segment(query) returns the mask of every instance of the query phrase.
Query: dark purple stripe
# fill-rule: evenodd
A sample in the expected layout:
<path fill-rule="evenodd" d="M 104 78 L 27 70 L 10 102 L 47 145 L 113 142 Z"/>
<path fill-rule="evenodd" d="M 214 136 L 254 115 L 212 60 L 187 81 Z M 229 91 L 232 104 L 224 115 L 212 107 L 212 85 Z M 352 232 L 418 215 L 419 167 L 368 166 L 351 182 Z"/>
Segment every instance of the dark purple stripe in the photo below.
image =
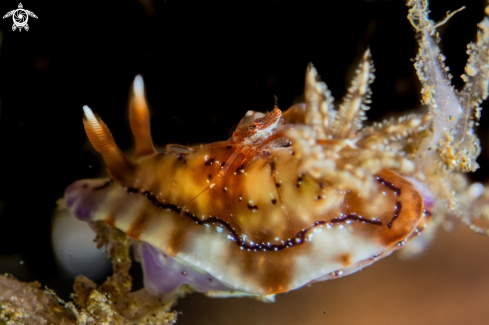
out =
<path fill-rule="evenodd" d="M 304 244 L 307 233 L 317 227 L 328 223 L 327 221 L 321 220 L 315 222 L 311 226 L 296 233 L 294 237 L 284 240 L 279 244 L 272 244 L 268 245 L 264 243 L 252 245 L 243 240 L 229 223 L 216 217 L 211 216 L 204 220 L 199 219 L 197 216 L 187 211 L 182 214 L 198 225 L 213 224 L 211 225 L 219 224 L 229 232 L 230 239 L 245 250 L 252 251 L 277 251 Z M 141 192 L 138 188 L 129 187 L 125 190 L 129 193 L 141 193 L 155 206 L 162 209 L 167 209 L 178 214 L 182 213 L 182 209 L 174 204 L 161 202 L 153 195 L 148 191 Z M 348 220 L 353 220 L 359 222 L 371 224 L 377 226 L 382 226 L 382 221 L 378 220 L 372 220 L 351 214 L 333 218 L 329 222 L 333 224 L 344 222 Z M 401 190 L 393 184 L 387 182 L 380 177 L 376 177 L 379 183 L 394 191 L 396 195 L 400 196 Z M 389 229 L 392 225 L 392 222 L 399 216 L 401 208 L 401 203 L 397 202 L 395 215 L 391 220 L 389 224 Z M 109 186 L 112 182 L 112 180 L 100 186 L 93 189 L 100 189 Z M 248 204 L 248 208 L 253 209 L 258 209 L 257 205 L 252 205 Z M 211 160 L 213 164 L 213 157 L 208 162 Z M 276 184 L 278 188 L 280 184 Z"/>

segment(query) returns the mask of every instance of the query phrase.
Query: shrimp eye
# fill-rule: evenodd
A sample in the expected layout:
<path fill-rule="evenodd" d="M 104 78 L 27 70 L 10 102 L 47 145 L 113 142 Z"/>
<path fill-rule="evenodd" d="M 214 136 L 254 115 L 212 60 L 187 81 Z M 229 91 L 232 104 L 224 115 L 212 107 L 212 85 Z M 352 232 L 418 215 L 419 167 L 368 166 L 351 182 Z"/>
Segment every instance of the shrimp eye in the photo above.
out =
<path fill-rule="evenodd" d="M 256 129 L 256 125 L 255 124 L 251 124 L 249 127 L 249 130 L 253 130 Z"/>

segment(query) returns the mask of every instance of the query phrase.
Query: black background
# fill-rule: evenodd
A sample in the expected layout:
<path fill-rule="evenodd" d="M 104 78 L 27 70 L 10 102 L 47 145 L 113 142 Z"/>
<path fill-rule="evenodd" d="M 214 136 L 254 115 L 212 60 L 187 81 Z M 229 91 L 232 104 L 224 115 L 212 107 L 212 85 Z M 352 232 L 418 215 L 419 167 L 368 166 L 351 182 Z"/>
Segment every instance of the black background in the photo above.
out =
<path fill-rule="evenodd" d="M 313 62 L 337 101 L 344 95 L 363 51 L 369 46 L 376 66 L 376 79 L 373 85 L 372 109 L 366 114 L 373 120 L 402 115 L 420 107 L 420 86 L 410 59 L 415 57 L 417 49 L 413 29 L 406 18 L 407 8 L 403 1 L 266 1 L 256 4 L 231 2 L 218 4 L 203 2 L 192 4 L 175 1 L 22 1 L 24 8 L 33 11 L 39 18 L 29 18 L 30 31 L 11 31 L 12 18 L 0 20 L 2 39 L 0 54 L 0 255 L 21 254 L 24 264 L 14 268 L 0 264 L 0 272 L 12 272 L 23 281 L 39 280 L 66 297 L 70 291 L 73 279 L 65 279 L 56 267 L 50 244 L 50 220 L 56 201 L 70 183 L 78 179 L 98 176 L 102 167 L 98 157 L 88 145 L 82 124 L 82 105 L 88 105 L 100 114 L 123 150 L 129 150 L 133 143 L 128 124 L 127 100 L 132 80 L 137 73 L 144 76 L 148 100 L 152 110 L 152 133 L 156 144 L 178 143 L 183 145 L 212 142 L 228 138 L 232 129 L 247 110 L 267 111 L 273 109 L 274 95 L 278 96 L 279 106 L 284 109 L 301 100 L 306 64 Z M 468 7 L 439 29 L 442 40 L 441 46 L 458 88 L 464 84 L 460 78 L 467 58 L 466 44 L 475 39 L 475 33 L 484 13 L 484 0 L 453 1 L 439 0 L 430 2 L 431 18 L 437 21 L 444 17 L 447 10 L 454 10 L 464 5 Z M 479 132 L 484 151 L 488 151 L 486 118 L 484 110 Z M 18 1 L 0 1 L 0 15 L 18 7 Z M 489 169 L 483 168 L 471 177 L 484 181 L 489 175 Z M 488 158 L 483 154 L 478 163 L 487 164 Z"/>

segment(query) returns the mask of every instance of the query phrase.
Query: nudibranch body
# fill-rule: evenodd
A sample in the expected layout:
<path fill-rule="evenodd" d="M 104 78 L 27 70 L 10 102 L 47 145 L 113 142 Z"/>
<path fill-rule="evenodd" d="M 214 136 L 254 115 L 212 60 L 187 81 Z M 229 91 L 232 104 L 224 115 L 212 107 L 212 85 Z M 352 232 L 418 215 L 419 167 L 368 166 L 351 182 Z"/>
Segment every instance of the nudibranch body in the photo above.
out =
<path fill-rule="evenodd" d="M 217 279 L 230 290 L 263 295 L 272 294 L 297 288 L 316 279 L 349 273 L 372 262 L 387 249 L 406 239 L 418 226 L 423 217 L 423 202 L 421 196 L 408 181 L 390 171 L 381 171 L 377 177 L 379 191 L 367 199 L 352 191 L 330 190 L 307 175 L 298 174 L 298 162 L 290 147 L 274 148 L 268 158 L 249 158 L 239 153 L 231 163 L 230 158 L 236 151 L 236 145 L 202 147 L 189 153 L 169 152 L 157 153 L 139 158 L 126 173 L 133 177 L 121 180 L 115 176 L 110 180 L 82 180 L 67 188 L 66 201 L 72 212 L 80 219 L 94 221 L 101 220 L 124 231 L 131 237 L 150 244 L 162 252 L 162 256 L 181 260 L 208 273 L 206 291 L 213 289 Z M 343 204 L 331 207 L 328 195 L 342 196 Z M 176 272 L 184 279 L 188 270 L 184 267 Z M 99 123 L 96 118 L 87 117 L 87 123 Z"/>
<path fill-rule="evenodd" d="M 365 128 L 362 124 L 369 99 L 373 67 L 367 49 L 347 96 L 337 111 L 333 109 L 332 98 L 311 64 L 306 73 L 305 105 L 295 105 L 283 113 L 276 107 L 266 115 L 249 111 L 229 140 L 190 148 L 169 145 L 164 152 L 155 152 L 149 130 L 149 118 L 141 77 L 136 77 L 130 113 L 131 128 L 136 140 L 135 158 L 131 162 L 118 148 L 106 125 L 89 107 L 84 107 L 84 125 L 91 143 L 104 157 L 111 179 L 79 180 L 66 189 L 65 198 L 69 211 L 78 218 L 90 222 L 102 221 L 125 232 L 133 239 L 143 265 L 146 289 L 159 295 L 176 294 L 182 285 L 215 296 L 238 294 L 266 296 L 295 289 L 307 284 L 350 274 L 391 253 L 421 233 L 425 228 L 432 214 L 450 199 L 444 186 L 431 184 L 441 175 L 451 181 L 454 168 L 440 165 L 452 144 L 441 141 L 449 136 L 464 144 L 471 134 L 472 124 L 465 138 L 458 133 L 461 124 L 468 122 L 463 113 L 449 115 L 458 122 L 444 131 L 439 125 L 446 105 L 440 104 L 425 117 L 410 117 Z M 440 77 L 438 58 L 427 57 L 429 46 L 437 47 L 427 30 L 434 27 L 432 23 L 415 26 L 422 35 L 418 70 L 429 77 Z M 426 90 L 426 103 L 435 102 L 438 88 L 451 95 L 449 108 L 456 113 L 463 110 L 448 82 L 444 79 Z M 412 9 L 427 20 L 425 2 L 412 2 Z M 464 161 L 464 152 L 452 150 L 458 161 Z M 465 163 L 463 170 L 473 168 L 473 163 Z M 439 163 L 428 162 L 434 155 Z"/>

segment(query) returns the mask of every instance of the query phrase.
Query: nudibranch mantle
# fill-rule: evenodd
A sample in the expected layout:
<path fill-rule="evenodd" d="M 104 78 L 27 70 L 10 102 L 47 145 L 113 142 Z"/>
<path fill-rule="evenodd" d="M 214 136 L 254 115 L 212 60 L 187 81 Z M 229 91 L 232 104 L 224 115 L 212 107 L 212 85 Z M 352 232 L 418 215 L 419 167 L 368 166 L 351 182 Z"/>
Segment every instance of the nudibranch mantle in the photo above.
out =
<path fill-rule="evenodd" d="M 186 283 L 202 292 L 214 289 L 214 284 L 224 283 L 228 290 L 264 295 L 292 290 L 310 282 L 338 271 L 348 273 L 372 262 L 387 250 L 403 240 L 417 228 L 423 215 L 422 198 L 409 182 L 389 170 L 379 173 L 378 179 L 380 191 L 367 200 L 352 192 L 342 194 L 345 203 L 331 208 L 323 197 L 328 192 L 307 176 L 302 176 L 301 185 L 297 186 L 297 176 L 290 176 L 290 148 L 285 148 L 273 157 L 279 157 L 271 177 L 270 163 L 258 158 L 245 164 L 236 158 L 226 175 L 212 187 L 207 181 L 210 174 L 217 178 L 223 168 L 219 161 L 226 161 L 233 152 L 232 148 L 224 151 L 220 147 L 203 149 L 187 154 L 166 153 L 139 160 L 136 186 L 124 186 L 116 181 L 106 180 L 82 180 L 71 185 L 66 191 L 66 203 L 78 218 L 93 221 L 101 220 L 124 231 L 133 238 L 150 244 L 166 255 L 183 261 L 208 273 L 205 290 L 194 287 L 198 284 Z M 188 267 L 182 267 L 177 273 L 190 272 Z M 296 197 L 290 204 L 283 198 Z"/>
<path fill-rule="evenodd" d="M 136 141 L 135 159 L 131 161 L 119 149 L 106 125 L 90 108 L 84 106 L 84 125 L 90 141 L 106 162 L 110 179 L 78 180 L 65 191 L 66 205 L 73 215 L 88 222 L 100 221 L 123 231 L 133 239 L 144 270 L 146 289 L 157 295 L 174 295 L 184 285 L 212 296 L 247 295 L 267 296 L 296 289 L 309 283 L 348 275 L 389 254 L 420 234 L 426 227 L 432 214 L 442 202 L 450 200 L 439 187 L 433 185 L 433 164 L 421 161 L 417 153 L 428 144 L 435 147 L 438 161 L 443 162 L 451 145 L 450 137 L 459 139 L 460 120 L 468 122 L 459 116 L 453 129 L 444 130 L 449 143 L 442 143 L 438 124 L 444 108 L 443 103 L 436 105 L 429 116 L 401 118 L 397 123 L 385 122 L 366 128 L 361 126 L 370 96 L 369 86 L 373 79 L 373 66 L 367 49 L 347 96 L 338 110 L 334 110 L 332 97 L 313 66 L 309 66 L 306 75 L 305 105 L 295 105 L 283 113 L 276 107 L 267 115 L 249 111 L 229 140 L 192 148 L 169 146 L 162 152 L 155 152 L 149 130 L 149 117 L 141 77 L 136 78 L 130 112 L 131 127 Z M 422 67 L 418 60 L 417 70 L 426 77 L 439 77 L 439 66 Z M 420 55 L 429 52 L 426 47 L 436 47 L 436 41 L 420 41 Z M 412 10 L 426 14 L 426 2 L 411 2 Z M 435 84 L 426 98 L 426 104 L 437 101 Z M 447 164 L 443 175 L 459 171 Z M 424 40 L 432 37 L 418 26 Z M 444 82 L 442 91 L 454 91 Z M 451 94 L 451 110 L 457 96 Z M 463 161 L 463 153 L 458 152 L 456 159 Z M 429 63 L 431 58 L 422 56 L 421 61 Z M 471 140 L 475 136 L 467 130 Z"/>
<path fill-rule="evenodd" d="M 257 295 L 269 295 L 295 289 L 311 282 L 349 274 L 388 254 L 423 229 L 430 214 L 424 209 L 422 197 L 410 182 L 390 170 L 380 170 L 373 178 L 376 190 L 370 193 L 338 189 L 326 179 L 319 180 L 301 170 L 300 161 L 285 133 L 293 129 L 292 119 L 306 119 L 306 109 L 297 107 L 285 113 L 280 125 L 281 111 L 277 108 L 265 116 L 239 125 L 232 140 L 189 149 L 185 151 L 169 149 L 158 154 L 153 150 L 149 132 L 136 129 L 149 126 L 144 97 L 135 95 L 131 107 L 131 126 L 136 138 L 136 159 L 132 162 L 121 153 L 104 123 L 88 107 L 84 107 L 84 123 L 90 140 L 106 161 L 112 179 L 81 180 L 71 185 L 65 192 L 66 203 L 71 212 L 80 219 L 93 222 L 102 221 L 125 232 L 136 241 L 146 277 L 146 287 L 155 294 L 165 294 L 177 290 L 182 283 L 195 290 L 213 293 L 237 291 Z M 311 67 L 308 76 L 316 72 Z"/>

